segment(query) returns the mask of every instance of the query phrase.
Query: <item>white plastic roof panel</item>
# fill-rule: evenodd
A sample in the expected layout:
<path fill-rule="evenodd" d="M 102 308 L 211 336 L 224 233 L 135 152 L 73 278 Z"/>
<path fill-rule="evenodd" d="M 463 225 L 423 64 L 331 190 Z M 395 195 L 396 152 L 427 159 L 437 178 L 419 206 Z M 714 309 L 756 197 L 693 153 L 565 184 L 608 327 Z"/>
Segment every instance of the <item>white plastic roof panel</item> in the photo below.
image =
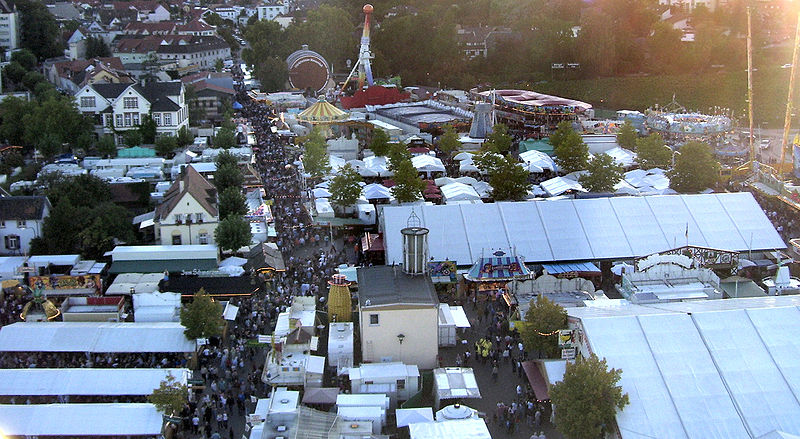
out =
<path fill-rule="evenodd" d="M 611 204 L 606 197 L 605 198 L 587 199 L 575 204 L 578 216 L 585 232 L 595 258 L 612 258 L 624 255 L 631 254 L 631 249 L 626 236 L 617 219 Z"/>
<path fill-rule="evenodd" d="M 620 384 L 629 396 L 629 404 L 617 416 L 617 423 L 624 439 L 650 437 L 678 439 L 688 437 L 682 426 L 681 421 L 656 363 L 651 353 L 646 339 L 636 317 L 627 317 L 590 319 L 583 320 L 583 325 L 593 350 L 599 357 L 607 359 L 609 367 L 622 369 Z"/>
<path fill-rule="evenodd" d="M 54 404 L 32 405 L 19 404 L 11 405 L 0 405 L 0 423 L 3 427 L 3 433 L 10 436 L 126 436 L 130 435 L 155 436 L 161 433 L 163 421 L 162 416 L 152 404 L 140 403 L 109 403 L 105 404 Z"/>
<path fill-rule="evenodd" d="M 158 388 L 161 381 L 171 374 L 181 383 L 186 384 L 189 371 L 185 369 L 124 369 L 102 368 L 51 369 L 27 368 L 25 369 L 0 369 L 0 395 L 15 396 L 60 395 L 150 395 L 154 389 Z"/>
<path fill-rule="evenodd" d="M 800 310 L 795 307 L 748 309 L 746 312 L 776 364 L 795 396 L 800 400 Z"/>
<path fill-rule="evenodd" d="M 748 434 L 701 338 L 689 315 L 685 314 L 640 315 L 638 319 L 682 423 L 689 437 L 701 439 L 708 438 L 750 438 Z"/>
<path fill-rule="evenodd" d="M 700 331 L 724 381 L 752 435 L 758 437 L 776 429 L 788 432 L 800 432 L 800 404 L 788 385 L 752 323 L 745 309 L 693 314 L 692 318 Z"/>
<path fill-rule="evenodd" d="M 735 248 L 747 248 L 747 244 L 744 240 L 726 211 L 716 197 L 707 198 L 694 195 L 682 195 L 681 197 L 695 218 L 706 218 L 706 220 L 698 223 L 701 232 L 707 243 L 708 247 L 720 249 Z M 693 243 L 692 236 L 690 235 L 689 242 Z"/>
<path fill-rule="evenodd" d="M 661 228 L 668 244 L 673 248 L 681 247 L 687 244 L 687 225 L 689 243 L 698 246 L 707 247 L 708 245 L 695 220 L 690 213 L 682 197 L 676 196 L 654 196 L 645 198 L 652 212 L 656 213 L 655 217 L 658 224 Z"/>
<path fill-rule="evenodd" d="M 629 244 L 634 255 L 648 255 L 663 250 L 672 248 L 672 242 L 667 242 L 653 212 L 648 205 L 645 197 L 617 197 L 609 201 L 613 207 L 621 227 L 628 239 Z"/>
<path fill-rule="evenodd" d="M 740 193 L 720 193 L 717 197 L 733 222 L 736 226 L 748 247 L 757 248 L 768 248 L 776 241 L 781 241 L 781 237 L 773 227 L 769 219 L 764 215 L 752 215 L 753 209 L 760 209 L 756 201 L 751 197 L 742 196 Z"/>
<path fill-rule="evenodd" d="M 583 226 L 577 216 L 575 207 L 572 202 L 558 203 L 534 203 L 537 208 L 545 226 L 546 231 L 553 253 L 554 259 L 558 260 L 581 259 L 592 259 L 593 255 L 587 238 L 583 231 Z"/>
<path fill-rule="evenodd" d="M 474 204 L 465 204 L 460 206 L 461 216 L 466 227 L 470 234 L 469 245 L 475 259 L 482 256 L 489 257 L 498 246 L 498 242 L 508 242 L 508 237 L 504 222 L 496 221 L 491 217 L 481 214 L 483 210 L 480 205 Z M 502 250 L 509 254 L 509 249 L 506 248 Z"/>
<path fill-rule="evenodd" d="M 450 205 L 440 209 L 417 209 L 417 214 L 422 219 L 423 225 L 429 229 L 428 239 L 429 249 L 433 249 L 435 245 L 440 248 L 448 248 L 452 250 L 454 256 L 450 259 L 473 261 L 475 256 L 471 250 L 470 241 L 475 232 L 470 230 L 465 226 L 461 212 L 461 205 Z M 402 262 L 402 251 L 397 259 L 397 262 Z M 402 250 L 402 237 L 400 236 L 400 242 Z M 406 226 L 404 221 L 402 229 Z M 407 221 L 408 216 L 404 219 Z"/>
<path fill-rule="evenodd" d="M 516 246 L 517 254 L 524 256 L 526 261 L 548 261 L 555 260 L 548 241 L 548 237 L 544 232 L 544 226 L 539 215 L 536 203 L 520 203 L 502 202 L 495 204 L 499 214 L 499 219 L 506 224 L 506 228 L 512 236 L 511 240 Z"/>

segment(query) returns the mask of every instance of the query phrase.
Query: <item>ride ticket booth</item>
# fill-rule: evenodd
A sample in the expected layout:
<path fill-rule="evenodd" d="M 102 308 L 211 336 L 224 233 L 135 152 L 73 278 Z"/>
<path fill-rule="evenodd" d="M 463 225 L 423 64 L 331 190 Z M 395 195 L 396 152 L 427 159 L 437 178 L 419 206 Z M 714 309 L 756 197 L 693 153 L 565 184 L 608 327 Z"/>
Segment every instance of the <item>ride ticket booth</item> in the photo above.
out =
<path fill-rule="evenodd" d="M 515 304 L 515 300 L 510 289 L 511 281 L 531 279 L 531 272 L 525 265 L 523 258 L 519 256 L 508 256 L 502 251 L 497 251 L 490 257 L 480 257 L 464 276 L 469 294 L 475 294 L 478 302 L 487 302 L 502 303 L 510 310 Z"/>

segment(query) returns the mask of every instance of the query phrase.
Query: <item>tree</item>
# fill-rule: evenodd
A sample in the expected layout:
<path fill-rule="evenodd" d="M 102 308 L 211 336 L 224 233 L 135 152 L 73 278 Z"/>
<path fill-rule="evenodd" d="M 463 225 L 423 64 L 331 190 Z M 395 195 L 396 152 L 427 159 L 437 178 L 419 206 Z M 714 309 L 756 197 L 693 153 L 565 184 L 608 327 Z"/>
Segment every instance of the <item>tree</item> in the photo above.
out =
<path fill-rule="evenodd" d="M 236 135 L 233 130 L 227 127 L 220 127 L 213 139 L 213 146 L 216 148 L 229 149 L 235 147 L 237 144 Z"/>
<path fill-rule="evenodd" d="M 646 137 L 637 139 L 635 151 L 637 155 L 637 161 L 642 169 L 660 168 L 665 169 L 670 168 L 673 151 L 665 143 L 662 137 L 659 133 L 654 133 Z"/>
<path fill-rule="evenodd" d="M 12 52 L 10 59 L 12 63 L 16 62 L 27 71 L 31 71 L 35 69 L 37 64 L 37 59 L 33 52 L 25 48 Z"/>
<path fill-rule="evenodd" d="M 194 141 L 194 137 L 186 126 L 182 126 L 178 131 L 177 135 L 177 139 L 178 148 L 183 148 L 189 145 Z"/>
<path fill-rule="evenodd" d="M 617 133 L 616 137 L 617 143 L 620 147 L 625 148 L 629 150 L 634 150 L 638 136 L 635 129 L 630 121 L 625 121 Z"/>
<path fill-rule="evenodd" d="M 565 137 L 555 149 L 556 161 L 559 167 L 559 171 L 565 173 L 569 173 L 580 170 L 585 170 L 588 163 L 588 147 L 583 141 L 581 137 L 573 131 Z"/>
<path fill-rule="evenodd" d="M 420 178 L 417 170 L 409 159 L 399 161 L 394 170 L 394 177 L 395 185 L 391 189 L 392 194 L 400 203 L 417 201 L 422 197 L 422 193 L 426 186 L 425 182 Z"/>
<path fill-rule="evenodd" d="M 389 141 L 390 140 L 388 135 L 383 129 L 379 128 L 375 128 L 373 131 L 372 136 L 370 143 L 369 149 L 373 152 L 375 156 L 384 156 L 388 153 L 390 148 Z"/>
<path fill-rule="evenodd" d="M 96 144 L 96 148 L 99 154 L 103 157 L 116 157 L 117 153 L 117 149 L 115 141 L 113 135 L 103 135 L 97 140 Z"/>
<path fill-rule="evenodd" d="M 215 70 L 218 72 L 222 72 L 224 68 L 224 63 L 222 59 L 223 58 L 218 58 L 215 63 Z"/>
<path fill-rule="evenodd" d="M 444 132 L 439 138 L 437 145 L 439 149 L 445 154 L 449 156 L 454 152 L 459 150 L 461 148 L 461 144 L 458 138 L 458 134 L 453 126 L 448 124 L 445 128 Z"/>
<path fill-rule="evenodd" d="M 150 114 L 145 114 L 142 118 L 139 126 L 139 130 L 142 139 L 142 143 L 147 144 L 151 144 L 155 143 L 155 139 L 157 131 L 157 127 L 156 123 L 153 119 Z"/>
<path fill-rule="evenodd" d="M 396 172 L 396 168 L 404 161 L 410 161 L 412 156 L 408 150 L 407 145 L 401 142 L 390 145 L 388 156 L 388 169 L 392 171 L 392 172 Z"/>
<path fill-rule="evenodd" d="M 488 143 L 492 146 L 492 150 L 501 154 L 505 154 L 510 152 L 513 140 L 509 134 L 508 136 L 508 129 L 506 125 L 502 124 L 497 124 L 493 126 L 493 131 L 487 138 L 486 143 Z"/>
<path fill-rule="evenodd" d="M 48 10 L 44 3 L 33 0 L 17 0 L 15 4 L 21 16 L 19 27 L 21 29 L 20 42 L 21 47 L 29 49 L 39 60 L 55 57 L 63 54 L 63 46 L 60 42 L 60 37 L 59 26 L 52 14 Z"/>
<path fill-rule="evenodd" d="M 181 323 L 185 328 L 184 333 L 187 338 L 191 340 L 202 338 L 218 337 L 222 334 L 224 323 L 222 316 L 223 309 L 221 303 L 217 302 L 201 288 L 198 292 L 194 294 L 192 301 L 181 309 L 180 316 Z"/>
<path fill-rule="evenodd" d="M 168 135 L 164 135 L 156 139 L 155 145 L 155 149 L 156 153 L 160 156 L 169 158 L 173 155 L 178 146 L 178 141 L 176 137 Z"/>
<path fill-rule="evenodd" d="M 219 195 L 219 218 L 223 219 L 232 215 L 241 217 L 247 213 L 247 209 L 245 197 L 241 192 L 241 190 L 235 187 L 226 187 Z"/>
<path fill-rule="evenodd" d="M 105 43 L 102 38 L 90 36 L 87 40 L 87 45 L 85 59 L 108 57 L 112 55 L 108 47 Z"/>
<path fill-rule="evenodd" d="M 243 175 L 238 165 L 233 165 L 227 163 L 218 166 L 214 174 L 214 178 L 212 182 L 216 187 L 220 194 L 228 188 L 233 188 L 237 190 L 240 190 L 244 181 Z"/>
<path fill-rule="evenodd" d="M 123 142 L 126 146 L 131 147 L 137 146 L 142 144 L 143 140 L 141 131 L 137 129 L 133 129 L 123 132 Z"/>
<path fill-rule="evenodd" d="M 302 158 L 303 167 L 306 173 L 313 178 L 318 178 L 327 174 L 330 170 L 329 156 L 327 150 L 327 143 L 318 128 L 314 126 L 303 145 L 304 151 Z"/>
<path fill-rule="evenodd" d="M 28 71 L 21 65 L 17 62 L 11 62 L 3 68 L 2 74 L 4 83 L 3 84 L 4 88 L 9 89 L 16 89 L 22 84 L 22 80 Z"/>
<path fill-rule="evenodd" d="M 361 194 L 361 187 L 359 183 L 363 182 L 361 177 L 350 164 L 346 164 L 339 172 L 339 175 L 333 178 L 330 185 L 330 191 L 331 195 L 330 200 L 332 204 L 341 208 L 345 208 L 354 205 Z"/>
<path fill-rule="evenodd" d="M 236 251 L 242 247 L 250 244 L 252 236 L 249 222 L 245 221 L 242 217 L 230 216 L 221 221 L 214 232 L 215 241 L 221 250 L 227 250 Z"/>
<path fill-rule="evenodd" d="M 63 149 L 63 145 L 60 140 L 55 134 L 49 133 L 44 133 L 39 139 L 36 143 L 36 148 L 43 157 L 50 159 L 56 155 L 61 153 Z"/>
<path fill-rule="evenodd" d="M 492 170 L 489 174 L 489 183 L 492 188 L 492 196 L 495 201 L 514 200 L 524 200 L 532 184 L 528 180 L 529 172 L 524 168 L 509 154 L 504 158 L 499 161 L 499 165 Z"/>
<path fill-rule="evenodd" d="M 566 120 L 559 123 L 555 132 L 552 133 L 549 137 L 549 142 L 555 150 L 566 138 L 574 132 L 571 121 Z"/>
<path fill-rule="evenodd" d="M 559 431 L 568 439 L 602 438 L 614 423 L 617 411 L 623 409 L 629 402 L 629 398 L 618 383 L 621 378 L 622 369 L 609 369 L 605 359 L 601 360 L 594 354 L 588 358 L 578 358 L 575 363 L 567 363 L 566 371 L 562 380 L 554 385 L 550 392 L 551 399 L 555 408 L 555 423 Z"/>
<path fill-rule="evenodd" d="M 579 181 L 584 188 L 590 192 L 612 192 L 613 188 L 623 177 L 623 167 L 615 163 L 612 157 L 606 154 L 597 154 L 589 162 L 587 167 L 588 173 L 580 176 Z"/>
<path fill-rule="evenodd" d="M 231 152 L 226 150 L 227 151 L 221 151 L 215 158 L 215 163 L 218 168 L 228 165 L 229 166 L 238 166 L 238 160 L 236 156 Z"/>
<path fill-rule="evenodd" d="M 547 358 L 553 358 L 560 357 L 559 353 L 557 332 L 556 331 L 567 328 L 567 314 L 565 309 L 544 296 L 540 295 L 537 299 L 535 303 L 532 303 L 525 316 L 526 325 L 523 328 L 521 335 L 526 349 L 532 351 L 539 351 Z"/>
<path fill-rule="evenodd" d="M 268 92 L 284 91 L 288 78 L 288 67 L 286 61 L 275 56 L 271 56 L 264 59 L 255 65 L 254 74 L 261 84 L 261 89 Z"/>
<path fill-rule="evenodd" d="M 162 380 L 159 387 L 153 390 L 152 394 L 148 396 L 148 402 L 152 403 L 160 413 L 166 416 L 174 416 L 180 414 L 184 407 L 188 402 L 188 398 L 189 390 L 187 385 L 180 383 L 170 372 L 164 381 Z"/>
<path fill-rule="evenodd" d="M 504 159 L 502 155 L 492 151 L 486 150 L 472 157 L 474 165 L 483 173 L 490 175 L 502 166 Z"/>
<path fill-rule="evenodd" d="M 670 179 L 670 187 L 679 192 L 697 192 L 713 186 L 717 182 L 719 173 L 719 163 L 714 159 L 711 149 L 707 144 L 695 141 L 691 141 L 682 146 L 676 158 L 674 168 L 669 171 L 668 175 Z"/>

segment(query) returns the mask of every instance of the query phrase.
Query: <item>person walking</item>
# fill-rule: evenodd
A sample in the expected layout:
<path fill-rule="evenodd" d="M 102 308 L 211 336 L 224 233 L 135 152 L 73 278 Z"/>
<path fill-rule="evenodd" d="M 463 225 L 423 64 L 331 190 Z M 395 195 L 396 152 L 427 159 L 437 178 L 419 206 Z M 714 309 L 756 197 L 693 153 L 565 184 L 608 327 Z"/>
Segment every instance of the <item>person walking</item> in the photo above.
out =
<path fill-rule="evenodd" d="M 541 415 L 542 415 L 541 411 L 537 409 L 537 410 L 534 415 L 534 423 L 536 428 L 538 429 L 541 425 Z"/>
<path fill-rule="evenodd" d="M 499 371 L 497 365 L 494 365 L 491 372 L 493 382 L 497 382 L 498 378 Z"/>

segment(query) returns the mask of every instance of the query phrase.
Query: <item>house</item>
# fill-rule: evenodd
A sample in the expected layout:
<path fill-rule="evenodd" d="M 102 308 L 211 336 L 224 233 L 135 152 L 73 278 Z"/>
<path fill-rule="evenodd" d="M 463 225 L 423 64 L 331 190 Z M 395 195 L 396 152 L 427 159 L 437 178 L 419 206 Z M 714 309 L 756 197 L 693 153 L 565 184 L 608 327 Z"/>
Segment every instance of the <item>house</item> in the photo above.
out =
<path fill-rule="evenodd" d="M 180 35 L 173 38 L 171 42 L 167 43 L 163 42 L 157 47 L 156 52 L 159 60 L 166 63 L 171 62 L 177 65 L 178 69 L 184 69 L 205 70 L 213 68 L 218 60 L 223 60 L 231 57 L 231 52 L 230 47 L 223 39 L 213 36 Z"/>
<path fill-rule="evenodd" d="M 75 96 L 79 110 L 85 114 L 93 115 L 95 119 L 95 130 L 98 135 L 115 135 L 118 143 L 126 131 L 138 128 L 143 117 L 149 114 L 157 124 L 157 136 L 176 136 L 181 127 L 188 127 L 188 106 L 185 99 L 185 88 L 179 80 L 170 82 L 150 82 L 145 84 L 111 83 L 86 84 Z"/>
<path fill-rule="evenodd" d="M 287 15 L 289 11 L 288 5 L 280 2 L 275 2 L 257 6 L 258 19 L 261 20 L 273 21 L 277 17 L 281 15 Z"/>
<path fill-rule="evenodd" d="M 195 19 L 185 23 L 186 24 L 172 21 L 154 22 L 131 22 L 126 25 L 123 30 L 123 34 L 128 35 L 148 36 L 149 35 L 176 35 L 199 36 L 216 36 L 216 28 L 208 24 L 201 19 Z"/>
<path fill-rule="evenodd" d="M 375 266 L 357 269 L 359 292 L 360 337 L 363 362 L 381 362 L 400 361 L 418 366 L 423 369 L 432 369 L 437 366 L 438 346 L 438 298 L 431 280 L 429 276 L 408 274 L 398 266 Z"/>
<path fill-rule="evenodd" d="M 29 253 L 31 240 L 42 236 L 42 228 L 44 219 L 48 216 L 52 207 L 47 197 L 43 196 L 8 196 L 0 198 L 0 234 L 3 240 L 3 245 L 0 254 L 5 255 L 21 255 Z"/>
<path fill-rule="evenodd" d="M 119 58 L 107 57 L 109 58 L 100 58 L 53 61 L 48 60 L 43 63 L 43 70 L 48 80 L 57 87 L 76 94 L 84 85 L 91 83 L 132 83 L 133 81 L 128 74 Z"/>
<path fill-rule="evenodd" d="M 311 351 L 316 350 L 317 340 L 306 331 L 298 327 L 286 336 L 274 341 L 273 346 L 267 357 L 262 377 L 262 381 L 269 385 L 316 387 L 321 387 L 325 361 L 325 357 L 310 355 Z"/>
<path fill-rule="evenodd" d="M 82 18 L 82 13 L 76 6 L 68 2 L 58 2 L 56 3 L 47 5 L 48 10 L 58 22 L 62 23 L 72 21 L 80 21 Z"/>
<path fill-rule="evenodd" d="M 351 383 L 351 390 L 353 394 L 364 394 L 375 393 L 388 395 L 393 403 L 407 400 L 421 389 L 420 371 L 416 365 L 410 365 L 400 362 L 385 362 L 387 363 L 362 364 L 358 367 L 349 368 L 348 372 Z"/>
<path fill-rule="evenodd" d="M 462 49 L 466 58 L 472 59 L 479 56 L 487 57 L 490 51 L 494 50 L 499 42 L 515 38 L 516 36 L 510 28 L 498 27 L 479 26 L 477 27 L 458 27 L 457 32 L 457 40 Z"/>
<path fill-rule="evenodd" d="M 19 48 L 20 40 L 20 16 L 15 5 L 4 0 L 0 0 L 0 48 L 9 51 Z"/>
<path fill-rule="evenodd" d="M 195 97 L 188 103 L 191 108 L 202 114 L 201 119 L 214 120 L 221 120 L 225 108 L 231 105 L 235 95 L 230 74 L 224 74 L 208 72 L 202 72 L 197 74 L 187 76 L 181 79 L 184 83 L 193 88 Z"/>
<path fill-rule="evenodd" d="M 155 224 L 155 234 L 157 242 L 162 245 L 202 244 L 214 244 L 214 233 L 219 221 L 216 188 L 189 165 L 180 176 L 164 194 L 163 202 L 156 208 L 154 220 Z"/>
<path fill-rule="evenodd" d="M 180 35 L 205 36 L 217 36 L 216 27 L 210 25 L 200 18 L 189 21 L 184 24 L 177 24 L 174 28 L 173 33 Z"/>
<path fill-rule="evenodd" d="M 141 1 L 119 2 L 120 1 L 111 3 L 114 10 L 132 10 L 136 12 L 137 20 L 135 21 L 158 22 L 170 20 L 170 11 L 156 1 Z"/>

